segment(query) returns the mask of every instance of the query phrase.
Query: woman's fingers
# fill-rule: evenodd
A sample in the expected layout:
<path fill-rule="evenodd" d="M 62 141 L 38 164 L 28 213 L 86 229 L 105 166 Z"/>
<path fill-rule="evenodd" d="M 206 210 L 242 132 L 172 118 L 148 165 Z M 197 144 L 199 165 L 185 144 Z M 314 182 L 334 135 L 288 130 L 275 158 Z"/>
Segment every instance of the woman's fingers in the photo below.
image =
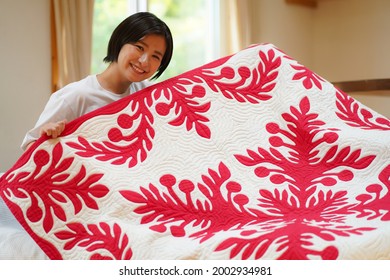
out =
<path fill-rule="evenodd" d="M 55 123 L 49 123 L 43 126 L 41 130 L 41 135 L 45 134 L 50 137 L 55 138 L 59 137 L 64 130 L 65 129 L 66 121 L 67 120 L 62 120 L 62 121 Z"/>

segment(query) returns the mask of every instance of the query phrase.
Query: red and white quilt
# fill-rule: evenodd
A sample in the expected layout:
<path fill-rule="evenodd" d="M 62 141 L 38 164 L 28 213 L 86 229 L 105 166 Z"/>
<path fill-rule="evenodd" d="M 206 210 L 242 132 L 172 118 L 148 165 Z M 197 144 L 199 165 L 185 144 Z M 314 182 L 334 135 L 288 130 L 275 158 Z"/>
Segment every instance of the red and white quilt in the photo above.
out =
<path fill-rule="evenodd" d="M 0 195 L 20 223 L 50 259 L 390 259 L 390 121 L 342 92 L 327 81 L 270 44 L 264 44 L 251 47 L 150 87 L 84 116 L 68 124 L 65 134 L 57 140 L 41 138 L 0 178 Z"/>

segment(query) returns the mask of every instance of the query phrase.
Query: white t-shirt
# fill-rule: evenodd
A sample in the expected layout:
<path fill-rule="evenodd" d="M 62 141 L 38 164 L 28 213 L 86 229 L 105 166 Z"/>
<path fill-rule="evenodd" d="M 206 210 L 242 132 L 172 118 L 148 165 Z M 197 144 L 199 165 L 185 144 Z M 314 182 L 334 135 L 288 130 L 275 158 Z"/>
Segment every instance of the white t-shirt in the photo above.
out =
<path fill-rule="evenodd" d="M 65 119 L 69 122 L 87 113 L 111 103 L 142 89 L 152 85 L 152 83 L 148 81 L 136 82 L 132 83 L 127 91 L 122 94 L 116 94 L 106 90 L 99 84 L 96 75 L 90 75 L 79 81 L 71 83 L 52 94 L 38 120 L 34 128 L 27 133 L 22 143 L 21 147 L 24 151 L 30 142 L 37 140 L 40 136 L 40 130 L 43 125 L 50 122 L 57 122 Z"/>

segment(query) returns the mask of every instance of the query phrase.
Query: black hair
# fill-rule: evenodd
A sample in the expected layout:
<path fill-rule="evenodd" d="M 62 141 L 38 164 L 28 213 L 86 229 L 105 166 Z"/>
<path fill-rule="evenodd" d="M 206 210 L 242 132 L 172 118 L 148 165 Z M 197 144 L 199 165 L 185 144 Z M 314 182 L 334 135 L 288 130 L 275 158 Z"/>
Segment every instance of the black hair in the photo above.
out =
<path fill-rule="evenodd" d="M 128 17 L 121 22 L 115 29 L 112 34 L 108 44 L 107 55 L 103 61 L 108 63 L 117 62 L 120 51 L 123 45 L 130 43 L 135 43 L 148 34 L 162 35 L 165 39 L 166 43 L 166 50 L 160 65 L 155 74 L 151 79 L 156 79 L 164 72 L 171 60 L 173 51 L 173 41 L 171 32 L 168 26 L 161 20 L 153 14 L 148 12 L 139 12 Z"/>

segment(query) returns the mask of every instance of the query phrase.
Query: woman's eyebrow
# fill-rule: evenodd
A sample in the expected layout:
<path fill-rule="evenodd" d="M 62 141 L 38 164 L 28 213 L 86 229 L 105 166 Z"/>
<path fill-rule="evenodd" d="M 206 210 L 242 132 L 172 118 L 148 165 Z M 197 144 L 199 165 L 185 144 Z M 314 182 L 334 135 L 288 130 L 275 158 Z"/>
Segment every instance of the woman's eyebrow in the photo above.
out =
<path fill-rule="evenodd" d="M 146 43 L 141 39 L 142 40 L 140 40 L 137 42 L 143 45 L 148 48 L 150 46 Z M 164 56 L 163 53 L 159 52 L 161 51 L 156 50 L 154 51 L 158 56 L 159 54 L 162 58 Z"/>
<path fill-rule="evenodd" d="M 159 51 L 156 50 L 155 53 L 160 56 L 163 57 L 163 54 Z"/>

